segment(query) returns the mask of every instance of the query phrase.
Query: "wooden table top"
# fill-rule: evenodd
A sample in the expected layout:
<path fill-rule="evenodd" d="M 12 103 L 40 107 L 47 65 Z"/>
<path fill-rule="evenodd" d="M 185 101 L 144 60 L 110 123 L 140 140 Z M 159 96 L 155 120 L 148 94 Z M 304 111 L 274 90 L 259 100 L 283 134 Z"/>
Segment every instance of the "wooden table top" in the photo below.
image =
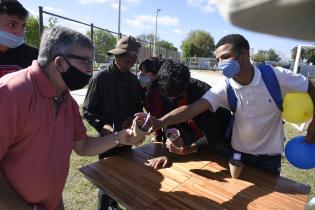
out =
<path fill-rule="evenodd" d="M 293 181 L 283 177 L 278 177 L 257 169 L 247 166 L 245 166 L 239 179 L 232 179 L 229 172 L 228 162 L 226 158 L 209 153 L 197 154 L 185 156 L 178 156 L 169 167 L 157 170 L 148 167 L 144 164 L 149 159 L 161 155 L 161 144 L 153 144 L 151 143 L 130 151 L 120 153 L 116 156 L 109 157 L 81 168 L 79 169 L 85 176 L 90 181 L 128 209 L 154 209 L 158 210 L 165 209 L 246 209 L 291 209 L 304 209 L 307 201 L 310 190 L 310 186 Z"/>

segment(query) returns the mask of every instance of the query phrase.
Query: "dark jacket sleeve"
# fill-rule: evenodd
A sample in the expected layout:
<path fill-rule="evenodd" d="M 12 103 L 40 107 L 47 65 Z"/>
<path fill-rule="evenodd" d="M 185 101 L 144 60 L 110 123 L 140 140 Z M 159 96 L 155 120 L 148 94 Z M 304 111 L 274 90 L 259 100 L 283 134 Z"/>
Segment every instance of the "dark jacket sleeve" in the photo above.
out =
<path fill-rule="evenodd" d="M 105 124 L 112 124 L 112 120 L 99 113 L 103 104 L 102 104 L 106 97 L 103 90 L 104 90 L 104 83 L 101 78 L 102 74 L 102 72 L 100 72 L 94 77 L 90 80 L 86 96 L 84 101 L 83 108 L 83 115 L 90 125 L 94 127 L 99 133 Z"/>

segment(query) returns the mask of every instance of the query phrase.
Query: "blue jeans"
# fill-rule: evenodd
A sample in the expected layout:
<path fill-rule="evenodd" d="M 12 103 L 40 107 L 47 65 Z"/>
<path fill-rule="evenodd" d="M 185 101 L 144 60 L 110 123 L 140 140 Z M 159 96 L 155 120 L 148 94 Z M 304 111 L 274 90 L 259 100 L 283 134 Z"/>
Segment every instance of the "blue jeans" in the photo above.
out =
<path fill-rule="evenodd" d="M 252 166 L 272 173 L 278 176 L 280 175 L 281 163 L 281 154 L 275 155 L 255 155 L 239 152 L 234 150 L 234 152 L 242 153 L 241 154 L 241 161 L 246 165 Z"/>

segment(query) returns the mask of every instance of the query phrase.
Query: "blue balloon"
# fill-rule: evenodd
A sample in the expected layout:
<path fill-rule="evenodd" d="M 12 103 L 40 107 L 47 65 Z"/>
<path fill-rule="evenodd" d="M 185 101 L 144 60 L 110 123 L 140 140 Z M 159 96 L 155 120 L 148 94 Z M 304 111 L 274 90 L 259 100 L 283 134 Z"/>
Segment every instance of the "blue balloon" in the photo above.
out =
<path fill-rule="evenodd" d="M 312 144 L 306 143 L 305 136 L 297 136 L 290 140 L 287 144 L 285 148 L 285 154 L 288 161 L 293 165 L 298 168 L 303 169 L 308 169 L 315 168 L 315 144 Z"/>

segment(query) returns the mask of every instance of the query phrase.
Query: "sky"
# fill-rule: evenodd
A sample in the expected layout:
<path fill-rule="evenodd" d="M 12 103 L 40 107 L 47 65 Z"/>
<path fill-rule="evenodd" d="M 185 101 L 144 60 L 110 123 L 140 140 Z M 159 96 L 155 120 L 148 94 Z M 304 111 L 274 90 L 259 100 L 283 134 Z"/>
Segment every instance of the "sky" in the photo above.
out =
<path fill-rule="evenodd" d="M 310 42 L 274 36 L 261 33 L 252 32 L 232 25 L 221 16 L 212 2 L 212 0 L 121 0 L 121 13 L 120 30 L 122 34 L 136 36 L 142 34 L 154 34 L 157 9 L 162 9 L 158 14 L 157 35 L 159 38 L 170 42 L 179 49 L 183 40 L 187 38 L 189 32 L 193 30 L 203 30 L 209 32 L 214 39 L 215 43 L 221 38 L 227 34 L 236 33 L 242 34 L 250 42 L 250 47 L 254 49 L 254 55 L 259 50 L 267 50 L 273 48 L 284 61 L 290 60 L 291 54 L 291 49 L 300 44 L 311 44 Z M 19 0 L 32 16 L 38 16 L 39 5 L 43 7 L 44 11 L 50 12 L 86 23 L 92 23 L 96 26 L 117 32 L 118 30 L 118 0 Z M 58 24 L 66 26 L 84 32 L 89 29 L 87 27 L 58 19 Z M 44 15 L 44 23 L 48 21 L 50 15 Z"/>

